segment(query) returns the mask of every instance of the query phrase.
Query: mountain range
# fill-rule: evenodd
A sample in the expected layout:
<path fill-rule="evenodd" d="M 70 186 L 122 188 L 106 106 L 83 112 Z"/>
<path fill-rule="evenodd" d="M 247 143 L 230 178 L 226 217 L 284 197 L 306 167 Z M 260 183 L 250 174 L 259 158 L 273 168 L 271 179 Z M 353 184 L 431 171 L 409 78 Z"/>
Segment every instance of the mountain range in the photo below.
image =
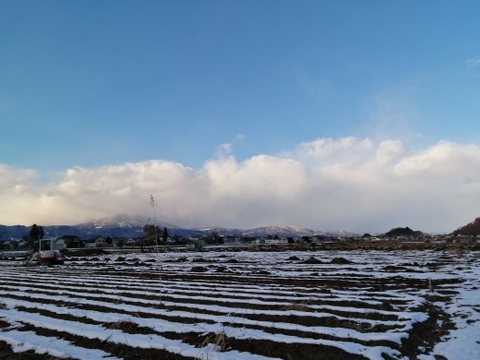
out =
<path fill-rule="evenodd" d="M 43 227 L 45 234 L 45 238 L 52 238 L 67 235 L 75 235 L 85 239 L 94 238 L 98 236 L 108 237 L 136 238 L 144 235 L 143 228 L 146 224 L 154 225 L 155 221 L 151 218 L 147 219 L 142 216 L 124 214 L 121 214 L 110 217 L 106 217 L 96 221 L 92 221 L 71 226 L 67 225 L 49 226 L 38 225 Z M 238 229 L 215 227 L 193 228 L 183 228 L 166 222 L 158 221 L 155 224 L 161 229 L 166 227 L 170 236 L 176 236 L 183 237 L 208 235 L 215 231 L 218 235 L 233 236 L 262 237 L 272 236 L 276 235 L 281 238 L 299 238 L 303 236 L 323 235 L 324 236 L 357 236 L 357 234 L 341 231 L 328 232 L 326 231 L 317 231 L 297 226 L 290 225 L 284 226 L 270 226 L 244 230 L 245 229 Z M 0 241 L 16 239 L 20 239 L 29 232 L 31 226 L 17 225 L 10 226 L 4 225 L 0 225 Z"/>

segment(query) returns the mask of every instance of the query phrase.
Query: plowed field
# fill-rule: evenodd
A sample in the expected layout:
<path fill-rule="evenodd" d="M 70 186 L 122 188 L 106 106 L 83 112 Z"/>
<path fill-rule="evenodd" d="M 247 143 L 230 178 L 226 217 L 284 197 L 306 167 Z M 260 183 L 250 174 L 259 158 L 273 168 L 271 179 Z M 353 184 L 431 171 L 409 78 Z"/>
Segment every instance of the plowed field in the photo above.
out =
<path fill-rule="evenodd" d="M 10 262 L 2 263 L 0 291 L 0 359 L 244 359 L 307 359 L 446 359 L 434 346 L 451 338 L 458 325 L 457 316 L 473 323 L 479 320 L 471 316 L 480 310 L 478 303 L 458 306 L 462 293 L 478 289 L 478 262 L 476 252 L 457 254 L 447 250 L 400 250 L 382 251 L 370 250 L 298 252 L 214 251 L 191 253 L 129 254 L 108 254 L 93 256 L 69 256 L 64 266 L 42 267 L 29 267 Z M 458 307 L 454 315 L 449 309 L 453 303 Z"/>

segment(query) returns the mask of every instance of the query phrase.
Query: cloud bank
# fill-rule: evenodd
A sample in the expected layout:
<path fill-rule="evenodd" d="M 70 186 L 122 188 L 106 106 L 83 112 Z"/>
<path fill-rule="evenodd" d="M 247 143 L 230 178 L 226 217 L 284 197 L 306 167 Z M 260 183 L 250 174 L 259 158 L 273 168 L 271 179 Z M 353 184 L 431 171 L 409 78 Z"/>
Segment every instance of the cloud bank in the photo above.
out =
<path fill-rule="evenodd" d="M 300 144 L 289 152 L 277 156 L 259 155 L 240 162 L 235 159 L 228 144 L 221 145 L 221 156 L 205 162 L 201 169 L 195 170 L 170 161 L 154 160 L 93 168 L 72 168 L 58 175 L 58 180 L 45 184 L 37 184 L 38 175 L 34 170 L 17 168 L 0 163 L 0 200 L 3 209 L 0 224 L 49 225 L 78 223 L 124 212 L 151 216 L 150 193 L 155 197 L 157 219 L 186 227 L 213 226 L 244 228 L 272 225 L 297 225 L 316 230 L 345 230 L 359 232 L 383 232 L 398 226 L 408 226 L 417 230 L 432 232 L 450 232 L 480 216 L 480 146 L 441 142 L 424 149 L 407 148 L 400 140 L 386 140 L 378 142 L 351 137 L 336 139 L 323 138 Z"/>

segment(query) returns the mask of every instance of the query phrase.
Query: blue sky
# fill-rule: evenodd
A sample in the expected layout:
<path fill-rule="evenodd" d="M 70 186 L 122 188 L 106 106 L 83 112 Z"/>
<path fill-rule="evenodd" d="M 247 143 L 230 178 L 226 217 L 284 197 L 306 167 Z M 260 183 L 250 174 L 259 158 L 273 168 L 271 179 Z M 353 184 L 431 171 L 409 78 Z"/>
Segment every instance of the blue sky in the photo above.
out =
<path fill-rule="evenodd" d="M 479 215 L 475 205 L 476 189 L 462 185 L 476 183 L 477 153 L 480 142 L 480 46 L 478 40 L 480 3 L 474 1 L 44 1 L 3 0 L 0 4 L 0 173 L 1 201 L 12 210 L 0 217 L 0 223 L 61 222 L 75 223 L 90 216 L 107 216 L 120 209 L 124 212 L 148 212 L 149 193 L 153 193 L 165 207 L 161 216 L 180 225 L 253 227 L 287 222 L 316 229 L 337 228 L 354 231 L 383 231 L 395 226 L 414 224 L 429 231 L 451 231 Z M 376 175 L 361 184 L 346 184 L 332 172 L 344 167 L 346 179 L 356 172 L 349 165 L 368 167 L 375 156 L 378 168 L 366 170 Z M 397 181 L 400 199 L 391 199 L 390 206 L 402 209 L 387 218 L 381 202 L 372 202 L 380 188 L 388 198 L 391 181 Z M 441 205 L 429 202 L 413 214 L 398 202 L 426 193 L 423 203 L 448 193 Z M 269 161 L 293 162 L 305 176 L 302 182 L 283 188 L 292 169 L 272 166 Z M 339 210 L 320 209 L 304 199 L 324 199 L 326 188 L 333 197 L 327 203 Z M 438 166 L 454 170 L 435 179 L 445 181 L 434 191 L 430 177 Z M 398 171 L 409 161 L 427 173 L 399 176 Z M 297 193 L 298 212 L 286 206 L 294 201 L 283 192 Z M 178 185 L 171 195 L 165 194 L 166 178 Z M 464 211 L 452 217 L 449 202 L 453 201 Z M 179 167 L 181 175 L 166 172 L 156 167 Z M 388 148 L 387 163 L 378 163 L 379 153 Z M 352 200 L 357 212 L 342 214 L 341 208 L 349 207 Z M 277 180 L 249 184 L 256 177 L 264 180 L 271 175 Z M 264 196 L 275 208 L 258 205 Z M 206 181 L 213 192 L 204 200 Z M 130 195 L 111 193 L 116 186 Z M 438 215 L 451 220 L 439 226 Z M 65 190 L 66 183 L 77 189 L 71 193 Z M 172 174 L 190 179 L 184 184 Z M 139 174 L 151 173 L 152 178 L 138 178 Z M 279 192 L 266 196 L 278 184 Z M 47 214 L 34 208 L 47 206 Z M 245 194 L 253 197 L 244 204 Z M 222 179 L 222 187 L 212 179 Z M 189 201 L 179 195 L 189 193 Z M 433 205 L 437 214 L 428 212 Z M 385 173 L 385 180 L 375 172 Z"/>

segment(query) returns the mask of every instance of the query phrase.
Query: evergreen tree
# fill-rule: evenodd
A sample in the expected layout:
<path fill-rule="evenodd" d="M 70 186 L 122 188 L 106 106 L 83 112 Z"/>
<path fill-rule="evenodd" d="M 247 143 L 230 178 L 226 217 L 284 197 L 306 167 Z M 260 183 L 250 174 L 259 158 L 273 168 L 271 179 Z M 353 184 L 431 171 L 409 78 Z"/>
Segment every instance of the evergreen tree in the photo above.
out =
<path fill-rule="evenodd" d="M 156 227 L 153 225 L 148 224 L 144 226 L 143 231 L 145 233 L 145 237 L 144 238 L 145 244 L 154 243 L 157 241 L 160 230 L 158 226 Z"/>
<path fill-rule="evenodd" d="M 164 227 L 162 236 L 163 242 L 167 242 L 167 240 L 169 236 L 168 232 L 166 227 Z"/>
<path fill-rule="evenodd" d="M 29 245 L 31 246 L 35 244 L 35 242 L 37 242 L 44 237 L 45 233 L 42 226 L 37 226 L 37 224 L 33 224 L 29 232 Z"/>

